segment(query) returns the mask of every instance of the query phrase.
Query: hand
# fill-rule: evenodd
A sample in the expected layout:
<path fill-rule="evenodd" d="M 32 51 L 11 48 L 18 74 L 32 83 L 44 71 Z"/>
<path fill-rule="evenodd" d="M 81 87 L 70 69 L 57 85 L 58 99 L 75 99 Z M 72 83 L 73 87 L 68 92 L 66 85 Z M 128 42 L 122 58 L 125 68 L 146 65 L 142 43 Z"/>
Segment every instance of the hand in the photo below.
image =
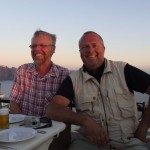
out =
<path fill-rule="evenodd" d="M 10 101 L 10 113 L 17 114 L 22 114 L 21 110 L 19 106 L 19 104 L 14 101 Z"/>
<path fill-rule="evenodd" d="M 85 123 L 87 124 L 84 126 L 85 132 L 86 133 L 90 136 L 93 142 L 99 147 L 103 147 L 108 145 L 109 144 L 109 140 L 107 135 L 101 125 L 96 123 L 96 121 L 95 121 L 91 118 L 87 120 L 89 121 Z"/>
<path fill-rule="evenodd" d="M 139 139 L 143 141 L 144 142 L 148 141 L 147 140 L 146 138 L 147 132 L 150 126 L 150 114 L 149 116 L 150 112 L 150 98 L 149 96 L 149 101 L 143 116 L 142 119 L 139 123 L 137 130 L 135 131 L 135 135 L 134 136 Z"/>
<path fill-rule="evenodd" d="M 144 132 L 136 131 L 134 135 L 134 137 L 138 138 L 139 139 L 144 142 L 148 141 L 147 140 L 146 137 L 146 133 Z"/>

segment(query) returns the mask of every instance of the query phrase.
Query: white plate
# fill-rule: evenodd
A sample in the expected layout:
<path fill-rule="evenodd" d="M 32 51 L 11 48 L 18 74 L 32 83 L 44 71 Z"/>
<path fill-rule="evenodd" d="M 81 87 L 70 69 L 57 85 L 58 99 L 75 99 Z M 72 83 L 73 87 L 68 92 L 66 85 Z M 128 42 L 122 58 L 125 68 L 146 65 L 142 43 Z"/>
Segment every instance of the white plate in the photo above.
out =
<path fill-rule="evenodd" d="M 17 127 L 19 128 L 14 128 L 8 129 L 1 131 L 0 132 L 0 142 L 17 142 L 22 141 L 35 137 L 37 135 L 37 131 L 35 129 L 29 128 Z"/>
<path fill-rule="evenodd" d="M 9 123 L 14 123 L 19 122 L 24 120 L 25 116 L 26 115 L 20 114 L 9 114 Z"/>

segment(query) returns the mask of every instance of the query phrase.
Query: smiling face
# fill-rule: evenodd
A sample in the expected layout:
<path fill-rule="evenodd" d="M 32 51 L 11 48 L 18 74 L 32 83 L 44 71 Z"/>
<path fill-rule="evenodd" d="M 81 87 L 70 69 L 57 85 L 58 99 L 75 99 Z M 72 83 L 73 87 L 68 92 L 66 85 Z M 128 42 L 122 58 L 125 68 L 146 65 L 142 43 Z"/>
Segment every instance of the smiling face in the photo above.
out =
<path fill-rule="evenodd" d="M 36 65 L 36 66 L 40 66 L 46 64 L 50 64 L 51 62 L 51 58 L 53 54 L 55 51 L 55 47 L 56 46 L 52 45 L 52 40 L 49 36 L 45 35 L 41 35 L 33 37 L 33 38 L 31 42 L 31 55 L 33 60 Z"/>
<path fill-rule="evenodd" d="M 96 71 L 97 68 L 103 63 L 104 59 L 104 54 L 105 48 L 102 40 L 99 36 L 98 34 L 91 32 L 87 34 L 84 34 L 81 38 L 79 42 L 80 54 L 82 60 L 84 64 L 89 71 Z"/>

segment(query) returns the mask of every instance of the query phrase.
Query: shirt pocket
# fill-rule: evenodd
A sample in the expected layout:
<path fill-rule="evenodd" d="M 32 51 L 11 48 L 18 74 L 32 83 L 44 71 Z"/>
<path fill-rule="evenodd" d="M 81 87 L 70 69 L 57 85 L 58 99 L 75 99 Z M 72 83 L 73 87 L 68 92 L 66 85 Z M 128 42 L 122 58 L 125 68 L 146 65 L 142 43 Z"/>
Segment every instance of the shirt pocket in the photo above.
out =
<path fill-rule="evenodd" d="M 95 106 L 97 102 L 97 98 L 96 94 L 92 94 L 92 95 L 81 96 L 79 99 L 77 106 L 77 111 L 82 112 L 86 112 L 86 113 L 88 112 L 92 113 L 90 112 L 94 112 L 94 104 Z"/>
<path fill-rule="evenodd" d="M 131 95 L 127 90 L 123 90 L 120 88 L 119 88 L 115 89 L 117 103 L 120 111 L 121 112 L 121 116 L 125 118 L 133 117 L 134 115 L 134 110 L 135 112 L 134 107 L 135 109 L 134 105 L 135 107 L 134 103 L 135 103 L 131 96 Z"/>

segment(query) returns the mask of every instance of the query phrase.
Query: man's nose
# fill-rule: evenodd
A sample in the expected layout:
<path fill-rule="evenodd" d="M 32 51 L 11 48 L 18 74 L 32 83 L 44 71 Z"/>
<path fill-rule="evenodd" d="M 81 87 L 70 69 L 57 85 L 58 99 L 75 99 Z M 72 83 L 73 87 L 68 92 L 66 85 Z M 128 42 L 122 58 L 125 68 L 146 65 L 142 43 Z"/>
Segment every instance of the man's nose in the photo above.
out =
<path fill-rule="evenodd" d="M 93 46 L 88 46 L 87 48 L 87 52 L 93 52 L 94 48 Z"/>

